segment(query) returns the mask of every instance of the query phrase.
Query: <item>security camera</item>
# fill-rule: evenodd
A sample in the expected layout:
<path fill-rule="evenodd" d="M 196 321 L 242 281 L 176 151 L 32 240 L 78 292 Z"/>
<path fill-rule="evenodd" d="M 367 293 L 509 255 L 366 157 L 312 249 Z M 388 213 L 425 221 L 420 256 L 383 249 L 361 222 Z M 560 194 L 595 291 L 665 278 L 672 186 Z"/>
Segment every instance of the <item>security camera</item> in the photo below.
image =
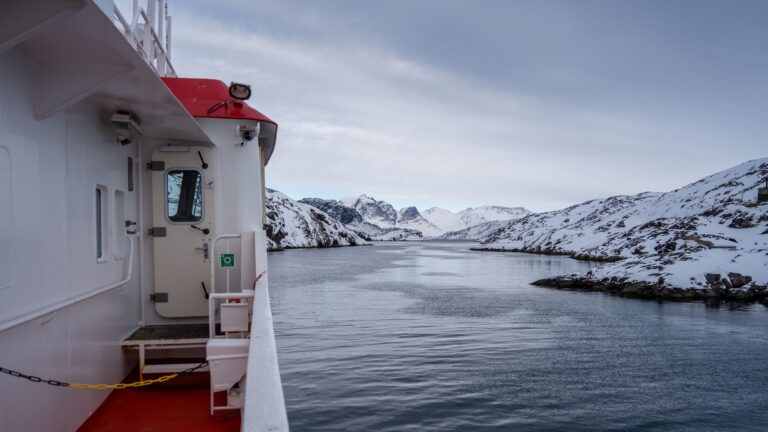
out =
<path fill-rule="evenodd" d="M 114 113 L 110 119 L 115 128 L 115 132 L 117 133 L 117 142 L 124 146 L 133 143 L 138 138 L 144 135 L 144 132 L 138 120 L 130 113 L 119 111 Z"/>
<path fill-rule="evenodd" d="M 258 137 L 259 129 L 258 124 L 256 127 L 248 125 L 239 125 L 238 130 L 239 134 L 243 141 L 239 144 L 242 146 Z"/>

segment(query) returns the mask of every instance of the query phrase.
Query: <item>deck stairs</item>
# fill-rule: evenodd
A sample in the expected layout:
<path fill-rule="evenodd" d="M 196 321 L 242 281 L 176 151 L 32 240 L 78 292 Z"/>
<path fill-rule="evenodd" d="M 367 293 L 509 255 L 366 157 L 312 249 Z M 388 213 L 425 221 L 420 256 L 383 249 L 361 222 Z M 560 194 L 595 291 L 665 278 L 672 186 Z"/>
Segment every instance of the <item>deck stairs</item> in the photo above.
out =
<path fill-rule="evenodd" d="M 210 393 L 211 415 L 217 410 L 238 409 L 243 408 L 245 379 L 247 367 L 252 313 L 251 301 L 255 292 L 247 291 L 236 293 L 210 293 L 209 298 L 209 319 L 206 323 L 148 325 L 137 328 L 132 334 L 122 341 L 122 346 L 126 349 L 139 351 L 139 378 L 144 380 L 144 374 L 166 374 L 177 373 L 197 365 L 200 361 L 190 363 L 188 358 L 183 362 L 169 362 L 168 358 L 181 358 L 178 353 L 199 352 L 205 351 L 205 360 L 209 363 L 208 367 L 199 369 L 196 372 L 210 372 Z M 226 392 L 226 404 L 215 405 L 214 393 Z M 166 351 L 168 356 L 154 354 L 152 358 L 160 358 L 164 360 L 148 361 L 147 353 L 154 351 Z"/>

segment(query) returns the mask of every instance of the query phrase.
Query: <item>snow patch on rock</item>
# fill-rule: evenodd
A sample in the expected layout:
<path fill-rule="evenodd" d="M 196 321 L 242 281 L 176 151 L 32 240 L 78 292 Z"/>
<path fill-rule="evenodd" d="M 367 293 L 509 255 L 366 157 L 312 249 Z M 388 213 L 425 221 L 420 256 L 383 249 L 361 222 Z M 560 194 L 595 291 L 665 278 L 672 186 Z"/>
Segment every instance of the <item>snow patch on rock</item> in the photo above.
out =
<path fill-rule="evenodd" d="M 268 249 L 273 250 L 288 248 L 328 247 L 362 245 L 368 243 L 363 238 L 327 213 L 308 204 L 298 202 L 275 190 L 267 189 L 266 198 Z"/>
<path fill-rule="evenodd" d="M 747 162 L 667 193 L 644 193 L 632 196 L 619 196 L 589 201 L 561 210 L 532 215 L 513 221 L 482 239 L 483 248 L 566 255 L 609 261 L 592 270 L 594 279 L 619 278 L 664 284 L 671 287 L 705 289 L 712 284 L 706 280 L 706 275 L 735 273 L 751 276 L 752 283 L 765 285 L 768 281 L 768 203 L 756 204 L 758 190 L 768 176 L 768 157 Z"/>

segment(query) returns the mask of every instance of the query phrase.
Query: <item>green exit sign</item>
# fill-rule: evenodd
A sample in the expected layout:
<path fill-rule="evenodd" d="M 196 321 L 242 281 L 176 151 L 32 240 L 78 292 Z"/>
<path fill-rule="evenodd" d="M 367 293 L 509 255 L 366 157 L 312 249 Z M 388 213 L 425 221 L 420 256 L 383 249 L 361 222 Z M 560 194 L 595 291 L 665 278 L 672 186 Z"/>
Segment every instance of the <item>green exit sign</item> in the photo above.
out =
<path fill-rule="evenodd" d="M 223 268 L 234 268 L 235 266 L 235 254 L 231 253 L 224 253 L 220 254 L 220 267 Z"/>

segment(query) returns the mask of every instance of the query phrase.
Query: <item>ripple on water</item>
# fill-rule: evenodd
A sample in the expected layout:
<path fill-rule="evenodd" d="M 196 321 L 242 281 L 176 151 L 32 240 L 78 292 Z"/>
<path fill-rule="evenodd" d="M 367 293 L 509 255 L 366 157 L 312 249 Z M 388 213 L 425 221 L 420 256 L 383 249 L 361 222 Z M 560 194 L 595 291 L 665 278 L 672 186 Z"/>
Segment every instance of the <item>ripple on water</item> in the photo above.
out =
<path fill-rule="evenodd" d="M 658 303 L 623 299 L 596 293 L 563 292 L 529 286 L 535 278 L 587 270 L 590 265 L 561 257 L 468 252 L 468 243 L 392 243 L 366 247 L 284 252 L 270 255 L 270 283 L 277 342 L 292 431 L 465 431 L 635 430 L 640 431 L 763 430 L 768 418 L 768 332 L 768 315 L 764 307 L 708 309 L 697 303 Z"/>

